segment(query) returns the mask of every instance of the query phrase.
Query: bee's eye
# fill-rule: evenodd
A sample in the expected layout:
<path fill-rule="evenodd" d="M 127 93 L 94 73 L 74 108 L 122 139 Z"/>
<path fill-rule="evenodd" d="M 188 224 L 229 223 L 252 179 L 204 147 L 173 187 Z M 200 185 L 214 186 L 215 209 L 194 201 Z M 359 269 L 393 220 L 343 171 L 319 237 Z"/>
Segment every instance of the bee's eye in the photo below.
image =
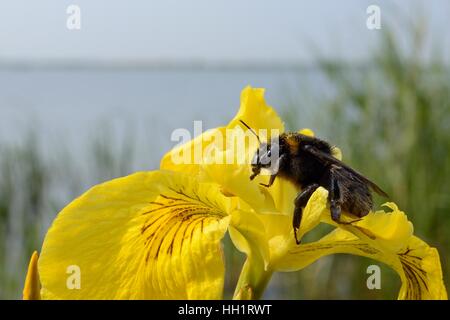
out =
<path fill-rule="evenodd" d="M 271 150 L 268 150 L 267 155 L 269 158 L 271 155 Z"/>

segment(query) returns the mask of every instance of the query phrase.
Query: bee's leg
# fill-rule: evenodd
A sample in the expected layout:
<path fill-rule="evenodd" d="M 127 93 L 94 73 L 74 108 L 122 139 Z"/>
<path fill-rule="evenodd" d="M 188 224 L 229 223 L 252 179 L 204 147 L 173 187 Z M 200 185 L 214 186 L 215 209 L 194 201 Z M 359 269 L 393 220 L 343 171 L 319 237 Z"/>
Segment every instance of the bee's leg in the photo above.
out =
<path fill-rule="evenodd" d="M 330 190 L 329 194 L 330 208 L 332 220 L 338 223 L 341 223 L 340 219 L 341 215 L 341 192 L 338 181 L 331 174 L 330 185 Z"/>
<path fill-rule="evenodd" d="M 272 174 L 270 177 L 269 183 L 267 184 L 261 183 L 259 184 L 265 187 L 270 187 L 274 182 L 277 175 L 278 174 Z"/>
<path fill-rule="evenodd" d="M 333 169 L 332 167 L 330 178 L 330 185 L 329 196 L 331 216 L 332 220 L 339 224 L 345 225 L 349 225 L 357 222 L 363 219 L 357 219 L 350 221 L 346 222 L 341 220 L 341 206 L 343 202 L 342 192 L 340 186 L 339 181 L 334 177 L 333 173 Z"/>
<path fill-rule="evenodd" d="M 266 184 L 261 183 L 259 184 L 265 187 L 269 187 L 273 184 L 278 173 L 279 168 L 280 164 L 283 160 L 284 159 L 284 155 L 281 155 L 278 159 L 275 165 L 275 171 L 272 171 L 272 176 L 271 174 L 269 182 L 270 183 Z"/>
<path fill-rule="evenodd" d="M 330 185 L 329 196 L 331 216 L 332 220 L 339 224 L 350 224 L 359 220 L 349 222 L 345 222 L 341 221 L 341 206 L 343 202 L 343 197 L 339 182 L 337 178 L 335 177 L 334 172 L 335 169 L 332 167 L 330 171 L 331 172 L 330 177 Z"/>
<path fill-rule="evenodd" d="M 293 226 L 295 239 L 297 246 L 302 241 L 299 241 L 297 236 L 297 232 L 300 226 L 302 215 L 303 207 L 305 207 L 309 199 L 313 193 L 318 187 L 320 185 L 316 184 L 311 184 L 303 189 L 294 200 L 295 207 L 293 217 Z"/>
<path fill-rule="evenodd" d="M 257 168 L 253 169 L 253 172 L 251 176 L 250 175 L 250 180 L 252 180 L 257 176 L 259 175 L 261 170 L 259 169 L 261 168 Z"/>

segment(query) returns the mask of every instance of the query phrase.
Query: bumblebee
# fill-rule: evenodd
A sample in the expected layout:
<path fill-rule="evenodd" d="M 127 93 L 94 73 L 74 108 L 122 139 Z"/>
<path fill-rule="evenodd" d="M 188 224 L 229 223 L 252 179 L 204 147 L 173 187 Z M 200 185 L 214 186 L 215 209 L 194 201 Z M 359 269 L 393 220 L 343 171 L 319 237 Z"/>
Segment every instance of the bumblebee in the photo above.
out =
<path fill-rule="evenodd" d="M 253 180 L 264 169 L 272 170 L 268 184 L 261 184 L 269 188 L 277 177 L 289 180 L 301 190 L 294 200 L 293 226 L 295 241 L 300 244 L 297 235 L 301 222 L 303 209 L 314 191 L 321 186 L 328 190 L 328 201 L 332 220 L 340 224 L 348 224 L 359 220 L 370 212 L 373 207 L 372 190 L 385 197 L 389 197 L 379 186 L 333 156 L 333 147 L 326 141 L 313 137 L 294 132 L 287 132 L 273 138 L 267 143 L 261 143 L 252 161 L 252 174 L 249 179 Z M 342 222 L 341 217 L 342 210 L 358 218 L 360 218 L 350 222 Z M 240 122 L 255 134 L 259 140 L 258 136 L 244 121 Z"/>

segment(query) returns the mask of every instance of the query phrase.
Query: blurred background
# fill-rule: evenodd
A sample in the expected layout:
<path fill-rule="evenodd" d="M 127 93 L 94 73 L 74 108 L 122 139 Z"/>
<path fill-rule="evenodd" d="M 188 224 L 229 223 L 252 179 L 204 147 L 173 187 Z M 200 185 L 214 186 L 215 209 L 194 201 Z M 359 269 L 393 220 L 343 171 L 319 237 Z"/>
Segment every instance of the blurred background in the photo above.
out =
<path fill-rule="evenodd" d="M 328 1 L 216 1 L 196 0 L 181 2 L 170 1 L 44 0 L 37 1 L 7 0 L 0 2 L 0 299 L 20 298 L 28 260 L 33 250 L 39 250 L 47 229 L 58 212 L 69 202 L 94 184 L 140 170 L 156 169 L 163 154 L 173 146 L 170 135 L 175 128 L 193 129 L 193 120 L 203 120 L 204 130 L 227 123 L 234 115 L 239 105 L 240 91 L 247 85 L 266 88 L 266 100 L 282 114 L 290 129 L 311 128 L 321 137 L 341 147 L 346 161 L 382 186 L 414 223 L 416 235 L 439 249 L 446 284 L 449 284 L 450 216 L 450 36 L 448 25 L 450 5 L 447 1 Z M 360 257 L 338 255 L 322 259 L 301 272 L 276 274 L 264 297 L 278 299 L 396 299 L 400 283 L 397 274 L 382 265 L 382 290 L 368 290 L 366 268 L 375 262 Z M 225 239 L 227 269 L 226 296 L 230 299 L 243 259 Z M 381 8 L 381 29 L 368 30 L 366 8 L 373 3 Z M 81 11 L 81 29 L 67 29 L 67 6 L 77 4 Z"/>

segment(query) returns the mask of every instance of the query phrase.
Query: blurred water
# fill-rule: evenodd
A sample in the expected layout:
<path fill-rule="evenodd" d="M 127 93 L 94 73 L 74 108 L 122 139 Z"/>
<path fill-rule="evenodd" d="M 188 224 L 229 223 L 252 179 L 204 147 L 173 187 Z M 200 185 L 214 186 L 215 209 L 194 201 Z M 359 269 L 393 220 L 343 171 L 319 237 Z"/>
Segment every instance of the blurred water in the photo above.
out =
<path fill-rule="evenodd" d="M 299 77 L 295 71 L 225 71 L 189 70 L 173 71 L 74 70 L 1 70 L 0 75 L 0 141 L 17 142 L 21 140 L 24 133 L 31 130 L 39 135 L 43 143 L 42 147 L 51 150 L 54 145 L 63 145 L 82 154 L 85 141 L 89 140 L 95 132 L 108 126 L 112 135 L 122 135 L 132 132 L 141 155 L 138 167 L 151 163 L 155 164 L 163 153 L 175 144 L 169 140 L 171 132 L 176 128 L 186 128 L 192 130 L 194 120 L 202 120 L 205 129 L 225 124 L 232 118 L 239 106 L 240 91 L 247 85 L 266 88 L 266 98 L 269 103 L 281 110 L 289 104 L 290 97 L 299 85 Z"/>

